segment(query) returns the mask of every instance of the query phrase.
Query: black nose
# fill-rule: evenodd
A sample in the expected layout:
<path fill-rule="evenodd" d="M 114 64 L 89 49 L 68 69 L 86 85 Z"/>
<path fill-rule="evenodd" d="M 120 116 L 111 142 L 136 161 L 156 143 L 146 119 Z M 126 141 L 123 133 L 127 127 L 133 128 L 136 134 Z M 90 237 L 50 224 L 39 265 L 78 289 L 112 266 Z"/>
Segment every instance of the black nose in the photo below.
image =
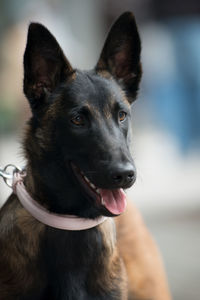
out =
<path fill-rule="evenodd" d="M 111 180 L 115 187 L 122 187 L 127 188 L 131 186 L 135 181 L 136 177 L 136 173 L 135 168 L 132 164 L 128 163 L 127 164 L 121 165 L 116 166 L 112 171 L 111 174 Z"/>

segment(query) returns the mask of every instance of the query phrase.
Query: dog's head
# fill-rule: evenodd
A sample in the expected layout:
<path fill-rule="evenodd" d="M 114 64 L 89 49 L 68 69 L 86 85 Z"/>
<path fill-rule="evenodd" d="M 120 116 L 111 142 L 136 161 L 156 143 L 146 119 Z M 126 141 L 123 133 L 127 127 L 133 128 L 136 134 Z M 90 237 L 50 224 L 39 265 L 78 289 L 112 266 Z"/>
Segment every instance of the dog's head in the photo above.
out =
<path fill-rule="evenodd" d="M 51 210 L 61 213 L 69 213 L 92 218 L 101 215 L 118 215 L 125 209 L 125 197 L 123 189 L 130 187 L 135 181 L 136 173 L 129 147 L 130 137 L 129 129 L 131 122 L 131 104 L 135 100 L 141 76 L 140 52 L 141 48 L 140 41 L 134 17 L 131 13 L 124 13 L 114 24 L 109 33 L 98 62 L 94 69 L 89 71 L 81 71 L 73 69 L 71 65 L 64 55 L 58 43 L 48 30 L 40 24 L 32 23 L 29 28 L 27 44 L 24 57 L 24 92 L 29 101 L 33 115 L 30 121 L 25 141 L 25 149 L 28 160 L 28 166 L 33 174 L 35 184 L 34 191 L 40 198 L 45 197 L 48 201 L 48 205 Z"/>

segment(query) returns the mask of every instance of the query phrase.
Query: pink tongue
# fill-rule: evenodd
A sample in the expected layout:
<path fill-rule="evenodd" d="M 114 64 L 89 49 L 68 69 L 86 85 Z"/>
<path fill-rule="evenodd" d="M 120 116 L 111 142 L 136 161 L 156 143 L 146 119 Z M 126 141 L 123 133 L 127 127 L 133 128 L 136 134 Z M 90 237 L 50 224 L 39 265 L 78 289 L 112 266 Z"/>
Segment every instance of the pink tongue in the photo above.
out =
<path fill-rule="evenodd" d="M 102 198 L 103 198 L 103 203 L 106 208 L 113 214 L 118 215 L 125 211 L 126 205 L 126 195 L 123 190 L 123 189 L 110 190 L 104 189 L 100 189 L 100 193 Z"/>

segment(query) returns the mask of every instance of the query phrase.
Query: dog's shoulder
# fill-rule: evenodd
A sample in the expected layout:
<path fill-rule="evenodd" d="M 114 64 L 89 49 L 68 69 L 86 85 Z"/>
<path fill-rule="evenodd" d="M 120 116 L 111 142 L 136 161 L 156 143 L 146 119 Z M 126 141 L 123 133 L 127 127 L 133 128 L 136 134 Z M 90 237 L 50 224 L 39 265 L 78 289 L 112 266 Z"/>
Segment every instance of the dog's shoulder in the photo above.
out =
<path fill-rule="evenodd" d="M 38 258 L 38 254 L 40 246 L 40 238 L 44 230 L 44 226 L 31 217 L 20 204 L 16 196 L 12 194 L 0 210 L 0 287 L 0 297 L 2 300 L 7 299 L 12 296 L 15 297 L 20 290 L 24 293 L 28 290 L 31 290 L 33 283 L 39 285 L 41 284 L 34 279 L 38 277 L 37 265 L 39 264 Z"/>
<path fill-rule="evenodd" d="M 139 211 L 133 203 L 129 201 L 127 209 L 125 213 L 116 219 L 117 237 L 117 245 L 125 265 L 128 277 L 128 279 L 130 298 L 134 296 L 138 299 L 144 300 L 148 299 L 163 300 L 167 300 L 171 299 L 170 297 L 162 262 L 160 254 L 155 242 L 147 228 Z"/>
<path fill-rule="evenodd" d="M 11 194 L 11 195 L 3 206 L 0 210 L 0 240 L 3 240 L 5 245 L 8 238 L 8 240 L 10 245 L 12 245 L 12 238 L 14 239 L 13 243 L 20 242 L 21 238 L 25 238 L 27 245 L 31 240 L 33 245 L 29 245 L 30 249 L 27 249 L 28 254 L 32 256 L 36 246 L 36 241 L 33 242 L 33 238 L 39 237 L 44 231 L 45 227 L 42 223 L 39 222 L 28 213 L 22 206 L 17 198 L 16 194 Z"/>

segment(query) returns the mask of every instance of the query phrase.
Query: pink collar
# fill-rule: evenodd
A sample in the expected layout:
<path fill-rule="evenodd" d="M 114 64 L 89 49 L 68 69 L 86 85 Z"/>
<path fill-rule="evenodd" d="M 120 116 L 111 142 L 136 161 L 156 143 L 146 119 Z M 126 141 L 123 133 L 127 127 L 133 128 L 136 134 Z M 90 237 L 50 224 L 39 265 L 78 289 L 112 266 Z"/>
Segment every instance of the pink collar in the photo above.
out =
<path fill-rule="evenodd" d="M 12 185 L 14 193 L 17 195 L 19 200 L 24 208 L 36 219 L 42 223 L 49 226 L 60 229 L 67 230 L 74 230 L 74 231 L 90 229 L 104 222 L 108 218 L 103 216 L 95 219 L 86 219 L 71 215 L 60 215 L 52 213 L 43 207 L 32 198 L 27 192 L 23 182 L 23 175 L 16 171 L 13 176 L 13 183 Z"/>

